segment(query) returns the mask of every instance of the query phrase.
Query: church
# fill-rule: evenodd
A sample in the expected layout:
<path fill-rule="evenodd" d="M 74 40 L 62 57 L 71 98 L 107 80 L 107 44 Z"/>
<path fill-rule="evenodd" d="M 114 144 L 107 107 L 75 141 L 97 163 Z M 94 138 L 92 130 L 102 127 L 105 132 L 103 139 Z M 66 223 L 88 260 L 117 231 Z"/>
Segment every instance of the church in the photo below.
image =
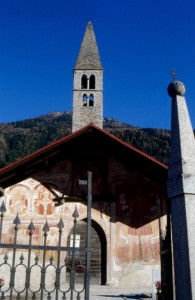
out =
<path fill-rule="evenodd" d="M 1 198 L 6 208 L 2 233 L 2 243 L 9 244 L 13 237 L 13 221 L 17 215 L 20 219 L 20 233 L 17 238 L 20 245 L 28 243 L 27 227 L 32 220 L 35 227 L 32 243 L 40 245 L 45 237 L 42 229 L 46 221 L 50 230 L 48 234 L 48 245 L 58 246 L 58 224 L 61 217 L 64 223 L 62 246 L 71 246 L 73 228 L 72 215 L 76 207 L 78 212 L 76 246 L 81 247 L 84 243 L 86 232 L 87 204 L 87 187 L 81 183 L 86 181 L 88 172 L 92 173 L 92 182 L 91 189 L 92 197 L 91 220 L 91 283 L 105 285 L 152 288 L 154 270 L 161 270 L 162 264 L 167 265 L 164 258 L 168 250 L 166 249 L 167 229 L 169 227 L 167 197 L 167 166 L 132 146 L 126 143 L 103 129 L 103 69 L 92 23 L 88 21 L 73 73 L 73 102 L 72 133 L 53 143 L 0 169 L 0 178 Z M 6 253 L 6 249 L 0 247 L 0 265 Z M 52 256 L 55 264 L 57 256 L 54 250 Z M 46 257 L 49 261 L 51 253 L 46 253 Z M 41 252 L 35 255 L 42 256 Z M 23 253 L 25 258 L 25 249 Z"/>

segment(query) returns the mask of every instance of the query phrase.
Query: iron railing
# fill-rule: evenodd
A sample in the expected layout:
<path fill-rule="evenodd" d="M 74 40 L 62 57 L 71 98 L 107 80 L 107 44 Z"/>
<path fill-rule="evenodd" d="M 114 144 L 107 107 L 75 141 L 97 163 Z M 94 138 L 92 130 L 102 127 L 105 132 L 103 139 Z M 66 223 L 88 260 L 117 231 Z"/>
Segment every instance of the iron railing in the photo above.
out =
<path fill-rule="evenodd" d="M 4 279 L 4 284 L 0 285 L 0 299 L 19 299 L 30 299 L 34 300 L 39 299 L 57 299 L 68 299 L 72 300 L 89 299 L 89 275 L 90 261 L 89 240 L 87 243 L 86 248 L 81 248 L 75 247 L 75 241 L 77 229 L 77 220 L 79 216 L 76 207 L 73 216 L 73 247 L 66 247 L 62 246 L 62 236 L 64 228 L 64 224 L 61 218 L 57 226 L 59 231 L 58 238 L 58 246 L 47 246 L 47 239 L 50 228 L 46 220 L 43 229 L 43 245 L 33 245 L 33 236 L 35 228 L 34 223 L 31 221 L 27 229 L 28 235 L 28 244 L 18 244 L 18 236 L 20 233 L 20 220 L 18 214 L 13 222 L 14 226 L 14 231 L 13 244 L 2 243 L 2 239 L 4 220 L 6 209 L 3 201 L 0 208 L 0 249 L 8 250 L 0 264 L 0 278 Z M 49 261 L 46 258 L 47 251 L 57 251 L 56 262 L 51 254 Z M 86 263 L 84 263 L 78 259 L 80 254 L 86 256 Z M 61 258 L 64 253 L 68 253 L 69 260 Z M 41 258 L 34 254 L 37 252 L 42 253 Z M 90 230 L 88 227 L 88 240 L 90 237 Z M 25 252 L 25 258 L 22 252 Z"/>

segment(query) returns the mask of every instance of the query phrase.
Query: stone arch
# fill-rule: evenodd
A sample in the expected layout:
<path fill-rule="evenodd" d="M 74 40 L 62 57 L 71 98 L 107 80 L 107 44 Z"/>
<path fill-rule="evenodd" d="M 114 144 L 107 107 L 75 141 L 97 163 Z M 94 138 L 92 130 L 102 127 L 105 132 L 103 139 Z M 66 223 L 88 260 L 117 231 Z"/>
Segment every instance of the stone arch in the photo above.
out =
<path fill-rule="evenodd" d="M 99 223 L 92 219 L 91 224 L 92 222 L 92 227 L 91 256 L 91 271 L 90 269 L 91 277 L 91 283 L 105 285 L 107 281 L 107 242 L 106 235 L 103 229 L 100 225 Z M 84 218 L 77 222 L 77 235 L 81 236 L 80 237 L 79 247 L 85 247 L 86 241 L 86 234 L 87 220 L 88 219 Z M 71 236 L 73 232 L 73 227 L 69 232 L 67 240 L 67 245 L 70 246 L 71 242 Z M 85 261 L 85 257 L 80 257 L 81 261 Z"/>
<path fill-rule="evenodd" d="M 87 80 L 87 75 L 84 74 L 81 79 L 81 89 L 87 89 L 87 84 L 88 78 Z"/>
<path fill-rule="evenodd" d="M 83 94 L 82 101 L 83 99 L 83 106 L 87 106 L 87 101 L 88 97 L 87 94 Z"/>
<path fill-rule="evenodd" d="M 92 74 L 90 77 L 89 82 L 89 89 L 95 89 L 95 75 Z"/>
<path fill-rule="evenodd" d="M 92 107 L 94 106 L 94 95 L 92 94 L 90 94 L 89 99 L 89 106 Z"/>

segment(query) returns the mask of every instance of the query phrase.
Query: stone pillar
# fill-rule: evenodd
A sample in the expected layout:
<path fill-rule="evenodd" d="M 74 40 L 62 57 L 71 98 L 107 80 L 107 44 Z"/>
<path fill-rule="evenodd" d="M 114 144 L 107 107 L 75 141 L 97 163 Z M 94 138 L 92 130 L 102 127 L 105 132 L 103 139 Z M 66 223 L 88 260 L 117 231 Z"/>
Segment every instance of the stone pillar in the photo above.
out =
<path fill-rule="evenodd" d="M 190 300 L 195 299 L 195 141 L 192 127 L 184 95 L 185 89 L 184 84 L 178 81 L 173 81 L 168 87 L 168 91 L 169 95 L 172 99 L 172 111 L 171 134 L 171 149 L 168 176 L 168 196 L 170 201 L 171 211 L 173 250 L 174 263 L 173 263 L 175 282 L 175 296 L 176 300 Z"/>

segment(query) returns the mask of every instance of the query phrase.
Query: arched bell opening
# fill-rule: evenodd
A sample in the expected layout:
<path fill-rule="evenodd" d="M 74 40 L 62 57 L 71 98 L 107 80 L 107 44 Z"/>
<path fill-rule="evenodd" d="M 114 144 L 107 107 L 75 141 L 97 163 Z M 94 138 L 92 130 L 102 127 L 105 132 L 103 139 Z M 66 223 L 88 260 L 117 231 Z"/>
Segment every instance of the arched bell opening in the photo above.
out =
<path fill-rule="evenodd" d="M 95 89 L 95 76 L 93 74 L 90 76 L 89 83 L 89 89 Z"/>
<path fill-rule="evenodd" d="M 84 74 L 81 79 L 81 89 L 87 89 L 87 84 L 88 80 L 86 75 Z"/>
<path fill-rule="evenodd" d="M 94 105 L 94 98 L 93 94 L 90 94 L 89 99 L 89 107 L 93 107 Z"/>

